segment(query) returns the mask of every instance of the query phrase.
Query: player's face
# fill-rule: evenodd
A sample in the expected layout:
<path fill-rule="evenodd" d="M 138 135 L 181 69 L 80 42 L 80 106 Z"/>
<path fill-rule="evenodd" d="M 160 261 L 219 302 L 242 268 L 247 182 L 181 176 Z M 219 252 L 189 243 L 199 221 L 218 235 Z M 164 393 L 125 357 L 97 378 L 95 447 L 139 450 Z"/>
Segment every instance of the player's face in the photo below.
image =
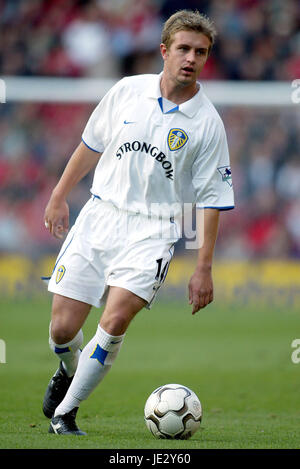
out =
<path fill-rule="evenodd" d="M 210 41 L 208 37 L 201 33 L 185 30 L 174 33 L 173 40 L 168 50 L 164 44 L 161 44 L 161 51 L 164 62 L 164 72 L 166 72 L 169 78 L 177 83 L 178 85 L 187 86 L 195 85 L 198 77 L 207 60 L 210 46 Z"/>

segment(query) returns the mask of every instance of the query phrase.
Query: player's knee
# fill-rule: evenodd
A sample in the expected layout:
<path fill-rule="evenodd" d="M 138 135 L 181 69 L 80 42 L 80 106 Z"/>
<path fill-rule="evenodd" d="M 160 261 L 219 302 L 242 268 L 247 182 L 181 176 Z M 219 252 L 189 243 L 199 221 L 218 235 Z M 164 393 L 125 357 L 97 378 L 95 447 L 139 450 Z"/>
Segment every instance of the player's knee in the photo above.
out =
<path fill-rule="evenodd" d="M 51 325 L 50 332 L 51 338 L 56 345 L 64 344 L 69 342 L 73 339 L 76 334 L 76 331 L 74 331 L 70 324 L 67 323 L 63 320 L 57 320 L 57 319 L 51 321 Z"/>
<path fill-rule="evenodd" d="M 132 314 L 121 310 L 119 311 L 115 311 L 108 314 L 103 314 L 102 319 L 101 317 L 100 323 L 101 327 L 109 334 L 117 336 L 117 335 L 121 335 L 125 333 L 129 325 L 135 314 Z"/>

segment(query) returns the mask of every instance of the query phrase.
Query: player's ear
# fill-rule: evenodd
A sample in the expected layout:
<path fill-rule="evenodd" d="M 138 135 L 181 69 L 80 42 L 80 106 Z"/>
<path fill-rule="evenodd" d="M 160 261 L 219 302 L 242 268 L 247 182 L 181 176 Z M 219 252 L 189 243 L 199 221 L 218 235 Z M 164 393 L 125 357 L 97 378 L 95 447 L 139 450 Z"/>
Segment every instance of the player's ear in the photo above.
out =
<path fill-rule="evenodd" d="M 163 43 L 160 44 L 160 49 L 163 60 L 165 60 L 168 51 L 166 45 Z"/>

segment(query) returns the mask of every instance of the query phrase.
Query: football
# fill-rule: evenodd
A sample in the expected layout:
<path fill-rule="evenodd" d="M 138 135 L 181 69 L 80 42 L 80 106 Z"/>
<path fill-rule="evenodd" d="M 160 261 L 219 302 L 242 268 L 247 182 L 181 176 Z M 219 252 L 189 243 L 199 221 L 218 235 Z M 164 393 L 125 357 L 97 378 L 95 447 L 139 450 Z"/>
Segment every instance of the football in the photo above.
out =
<path fill-rule="evenodd" d="M 154 390 L 149 397 L 146 402 L 144 410 L 144 417 L 146 425 L 154 437 L 164 439 L 188 439 L 199 429 L 202 417 L 202 408 L 201 403 L 197 396 L 192 390 L 185 386 L 178 384 L 166 384 Z"/>

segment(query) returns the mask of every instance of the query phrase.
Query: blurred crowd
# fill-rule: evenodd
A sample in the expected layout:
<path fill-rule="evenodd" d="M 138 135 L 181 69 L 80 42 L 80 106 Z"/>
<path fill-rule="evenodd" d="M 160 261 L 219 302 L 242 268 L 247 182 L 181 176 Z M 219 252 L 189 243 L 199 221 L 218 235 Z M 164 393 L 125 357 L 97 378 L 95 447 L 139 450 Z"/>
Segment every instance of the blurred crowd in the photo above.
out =
<path fill-rule="evenodd" d="M 228 108 L 221 111 L 227 133 L 230 150 L 236 201 L 236 209 L 221 216 L 221 228 L 222 232 L 218 244 L 218 256 L 230 259 L 295 258 L 300 258 L 300 161 L 299 157 L 300 139 L 300 116 L 299 109 L 286 108 L 276 109 L 260 108 Z"/>
<path fill-rule="evenodd" d="M 161 65 L 158 45 L 160 41 L 162 23 L 175 11 L 182 8 L 197 9 L 214 20 L 218 33 L 218 40 L 204 72 L 204 78 L 219 78 L 233 80 L 281 80 L 292 79 L 300 75 L 300 4 L 298 0 L 100 0 L 0 0 L 0 67 L 2 75 L 90 76 L 109 77 L 160 71 Z"/>
<path fill-rule="evenodd" d="M 162 23 L 171 13 L 181 8 L 197 8 L 213 19 L 218 31 L 218 39 L 201 79 L 252 80 L 291 80 L 300 76 L 300 0 L 229 0 L 225 2 L 217 0 L 164 0 L 96 0 L 92 1 L 60 0 L 0 1 L 0 75 L 41 76 L 85 76 L 118 78 L 128 74 L 160 72 L 162 64 L 158 51 Z M 300 141 L 300 116 L 295 107 L 279 108 L 247 108 L 239 106 L 218 109 L 225 123 L 231 156 L 235 193 L 237 205 L 235 209 L 222 215 L 219 239 L 216 254 L 220 259 L 300 258 L 300 163 L 298 154 Z M 7 103 L 0 105 L 0 252 L 20 252 L 33 257 L 47 252 L 56 253 L 61 242 L 50 237 L 43 225 L 43 212 L 51 191 L 70 156 L 80 140 L 84 126 L 95 104 Z M 89 197 L 90 180 L 88 176 L 75 189 L 70 200 L 70 217 L 72 223 L 85 200 Z"/>

